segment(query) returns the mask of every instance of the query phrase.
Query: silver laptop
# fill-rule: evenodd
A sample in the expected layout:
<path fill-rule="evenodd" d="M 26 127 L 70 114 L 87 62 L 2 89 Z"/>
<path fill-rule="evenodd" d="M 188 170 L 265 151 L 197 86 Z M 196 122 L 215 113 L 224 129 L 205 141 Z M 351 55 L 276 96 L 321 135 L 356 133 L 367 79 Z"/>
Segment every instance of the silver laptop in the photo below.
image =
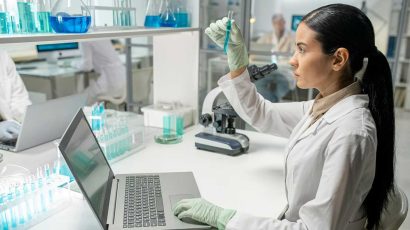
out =
<path fill-rule="evenodd" d="M 0 149 L 16 152 L 42 144 L 62 137 L 62 135 L 79 108 L 85 106 L 87 98 L 87 94 L 78 94 L 47 101 L 43 103 L 30 105 L 27 108 L 18 138 L 16 140 L 0 143 Z"/>
<path fill-rule="evenodd" d="M 178 201 L 185 198 L 199 198 L 200 194 L 192 172 L 161 173 L 129 174 L 114 175 L 81 109 L 80 109 L 65 132 L 60 143 L 59 148 L 78 184 L 83 194 L 101 225 L 105 229 L 207 229 L 211 227 L 192 222 L 188 223 L 183 222 L 173 215 L 173 208 Z"/>

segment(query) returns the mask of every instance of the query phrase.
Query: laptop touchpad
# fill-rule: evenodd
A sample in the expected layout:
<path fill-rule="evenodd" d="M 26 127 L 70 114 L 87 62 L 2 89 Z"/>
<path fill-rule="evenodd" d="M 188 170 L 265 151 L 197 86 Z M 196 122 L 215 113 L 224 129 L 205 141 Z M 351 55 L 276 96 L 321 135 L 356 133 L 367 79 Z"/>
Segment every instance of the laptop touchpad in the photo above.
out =
<path fill-rule="evenodd" d="M 177 194 L 175 195 L 171 195 L 169 196 L 171 204 L 172 210 L 173 211 L 175 209 L 176 205 L 180 200 L 186 199 L 199 198 L 197 197 L 196 197 L 192 194 Z"/>

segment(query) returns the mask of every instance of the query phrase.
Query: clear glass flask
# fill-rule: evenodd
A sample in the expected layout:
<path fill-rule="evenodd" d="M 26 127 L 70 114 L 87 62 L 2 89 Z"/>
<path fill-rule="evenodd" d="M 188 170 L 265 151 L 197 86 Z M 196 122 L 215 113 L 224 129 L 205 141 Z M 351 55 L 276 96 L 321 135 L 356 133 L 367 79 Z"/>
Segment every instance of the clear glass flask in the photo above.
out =
<path fill-rule="evenodd" d="M 37 6 L 36 11 L 37 9 L 36 17 L 37 15 L 37 22 L 36 24 L 37 28 L 37 32 L 41 33 L 45 33 L 52 32 L 51 24 L 50 23 L 51 9 L 51 5 L 50 0 L 37 0 Z"/>
<path fill-rule="evenodd" d="M 154 28 L 160 27 L 159 20 L 160 22 L 160 11 L 161 1 L 159 0 L 149 0 L 147 6 L 144 25 L 146 27 L 156 27 Z"/>
<path fill-rule="evenodd" d="M 163 27 L 176 27 L 177 25 L 177 21 L 174 14 L 173 10 L 169 2 L 169 0 L 164 0 L 163 7 L 164 5 L 162 12 L 161 10 L 160 22 L 160 26 Z"/>
<path fill-rule="evenodd" d="M 58 33 L 86 33 L 90 27 L 91 21 L 91 15 L 89 10 L 82 0 L 58 0 L 54 5 L 52 9 L 50 18 L 51 26 L 54 31 Z"/>

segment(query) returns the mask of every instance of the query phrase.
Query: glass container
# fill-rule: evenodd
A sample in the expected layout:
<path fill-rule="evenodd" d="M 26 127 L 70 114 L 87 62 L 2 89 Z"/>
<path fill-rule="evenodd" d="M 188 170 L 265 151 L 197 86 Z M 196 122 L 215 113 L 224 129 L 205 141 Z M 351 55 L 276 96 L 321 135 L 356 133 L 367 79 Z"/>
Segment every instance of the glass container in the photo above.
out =
<path fill-rule="evenodd" d="M 58 0 L 52 9 L 50 19 L 52 29 L 57 33 L 86 33 L 90 27 L 91 21 L 91 15 L 89 10 L 82 0 Z"/>
<path fill-rule="evenodd" d="M 33 8 L 33 0 L 18 0 L 17 3 L 18 12 L 19 18 L 20 32 L 23 33 L 35 33 L 36 31 L 35 20 Z"/>
<path fill-rule="evenodd" d="M 174 14 L 176 19 L 177 23 L 176 27 L 189 27 L 190 25 L 190 15 L 187 9 L 186 2 L 185 0 L 174 0 L 173 5 Z"/>
<path fill-rule="evenodd" d="M 37 5 L 36 11 L 37 9 L 36 15 L 37 19 L 36 24 L 37 32 L 42 33 L 52 32 L 51 23 L 50 25 L 51 7 L 50 0 L 37 0 L 37 2 L 36 7 Z"/>
<path fill-rule="evenodd" d="M 160 19 L 160 11 L 161 1 L 159 0 L 149 0 L 147 6 L 144 25 L 146 27 L 160 27 L 160 23 L 159 25 Z"/>
<path fill-rule="evenodd" d="M 161 12 L 160 21 L 160 26 L 163 27 L 176 27 L 177 25 L 177 21 L 174 14 L 173 10 L 168 0 L 164 0 L 163 6 L 165 6 Z"/>

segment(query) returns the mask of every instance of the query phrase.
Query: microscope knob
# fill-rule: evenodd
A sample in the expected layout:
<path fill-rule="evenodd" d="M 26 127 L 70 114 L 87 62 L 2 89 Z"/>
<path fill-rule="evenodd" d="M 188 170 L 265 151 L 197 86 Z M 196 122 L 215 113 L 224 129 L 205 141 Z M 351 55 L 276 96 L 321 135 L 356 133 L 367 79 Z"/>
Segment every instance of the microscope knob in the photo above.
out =
<path fill-rule="evenodd" d="M 236 132 L 235 128 L 226 128 L 225 131 L 226 134 L 235 134 Z"/>
<path fill-rule="evenodd" d="M 212 123 L 212 116 L 210 114 L 206 113 L 206 114 L 201 115 L 199 119 L 199 123 L 204 126 L 206 127 L 210 124 Z"/>

